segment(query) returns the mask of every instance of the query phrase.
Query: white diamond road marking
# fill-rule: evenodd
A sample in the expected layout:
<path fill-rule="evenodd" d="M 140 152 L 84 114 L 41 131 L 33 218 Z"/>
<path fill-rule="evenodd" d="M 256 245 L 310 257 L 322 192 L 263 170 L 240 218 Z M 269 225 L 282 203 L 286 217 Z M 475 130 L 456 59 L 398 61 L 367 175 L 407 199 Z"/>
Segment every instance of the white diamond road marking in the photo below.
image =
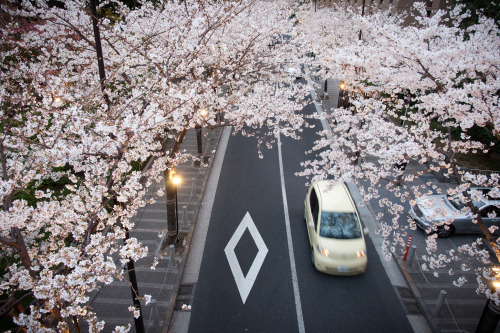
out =
<path fill-rule="evenodd" d="M 268 251 L 263 239 L 257 229 L 248 211 L 229 241 L 224 250 L 239 292 L 242 299 L 244 305 L 251 290 L 263 263 Z M 258 249 L 258 252 L 246 276 L 243 273 L 238 261 L 234 250 L 245 231 L 245 229 L 248 229 Z"/>

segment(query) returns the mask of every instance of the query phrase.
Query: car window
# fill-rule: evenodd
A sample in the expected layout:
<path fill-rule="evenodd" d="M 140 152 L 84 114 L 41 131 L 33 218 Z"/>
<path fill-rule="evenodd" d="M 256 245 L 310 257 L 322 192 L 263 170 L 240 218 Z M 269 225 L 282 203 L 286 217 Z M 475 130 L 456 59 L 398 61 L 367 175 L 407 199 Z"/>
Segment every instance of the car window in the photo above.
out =
<path fill-rule="evenodd" d="M 487 207 L 481 211 L 481 217 L 484 218 L 500 218 L 500 208 L 499 208 L 495 206 L 490 206 L 488 207 Z"/>
<path fill-rule="evenodd" d="M 328 238 L 343 239 L 354 239 L 362 237 L 360 226 L 356 213 L 350 213 L 328 212 L 323 211 L 321 215 L 320 236 Z"/>
<path fill-rule="evenodd" d="M 310 199 L 310 203 L 311 211 L 315 227 L 316 230 L 319 214 L 319 204 L 317 195 L 315 190 L 314 187 L 311 191 Z"/>

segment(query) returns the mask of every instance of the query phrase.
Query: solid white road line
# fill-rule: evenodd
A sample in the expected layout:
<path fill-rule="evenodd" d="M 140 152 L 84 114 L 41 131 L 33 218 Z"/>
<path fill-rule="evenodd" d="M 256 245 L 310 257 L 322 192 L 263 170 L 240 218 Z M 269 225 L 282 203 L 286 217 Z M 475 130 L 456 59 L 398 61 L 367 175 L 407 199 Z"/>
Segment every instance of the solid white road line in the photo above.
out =
<path fill-rule="evenodd" d="M 302 311 L 299 288 L 296 268 L 294 254 L 292 239 L 289 216 L 285 184 L 283 166 L 282 154 L 280 137 L 279 132 L 277 136 L 277 140 L 279 159 L 279 163 L 281 184 L 283 201 L 285 220 L 287 239 L 290 262 L 294 295 L 296 311 L 297 316 L 299 333 L 305 333 L 305 329 Z"/>

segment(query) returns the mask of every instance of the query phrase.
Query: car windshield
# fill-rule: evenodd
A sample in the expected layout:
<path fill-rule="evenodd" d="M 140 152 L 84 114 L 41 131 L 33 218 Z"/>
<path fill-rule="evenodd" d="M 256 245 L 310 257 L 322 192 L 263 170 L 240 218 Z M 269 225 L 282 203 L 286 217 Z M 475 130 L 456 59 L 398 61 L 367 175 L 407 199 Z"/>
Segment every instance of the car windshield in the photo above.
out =
<path fill-rule="evenodd" d="M 362 236 L 359 223 L 357 217 L 355 213 L 349 213 L 329 212 L 323 211 L 321 215 L 320 234 L 321 237 L 340 239 L 352 239 L 361 238 Z"/>
<path fill-rule="evenodd" d="M 451 204 L 458 210 L 463 210 L 461 209 L 465 208 L 465 203 L 461 202 L 458 195 L 454 195 L 450 200 Z"/>

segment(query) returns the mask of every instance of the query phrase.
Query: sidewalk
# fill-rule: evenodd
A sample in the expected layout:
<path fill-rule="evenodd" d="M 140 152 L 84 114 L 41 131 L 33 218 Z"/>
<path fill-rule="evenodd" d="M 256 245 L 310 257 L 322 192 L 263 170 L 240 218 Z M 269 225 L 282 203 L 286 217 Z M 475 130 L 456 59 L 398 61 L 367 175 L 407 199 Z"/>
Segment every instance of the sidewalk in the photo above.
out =
<path fill-rule="evenodd" d="M 196 167 L 192 161 L 185 162 L 177 167 L 177 173 L 182 177 L 182 182 L 178 187 L 178 210 L 179 228 L 182 245 L 177 247 L 173 253 L 170 248 L 163 250 L 159 247 L 162 243 L 159 234 L 167 228 L 166 194 L 157 199 L 155 203 L 147 205 L 139 210 L 133 220 L 135 227 L 130 236 L 135 237 L 144 245 L 148 247 L 149 255 L 135 263 L 139 294 L 142 298 L 145 294 L 152 295 L 153 303 L 146 306 L 142 300 L 141 303 L 145 332 L 152 333 L 167 331 L 170 320 L 174 311 L 182 311 L 182 304 L 176 302 L 177 295 L 190 292 L 189 287 L 181 286 L 180 283 L 194 227 L 217 146 L 222 128 L 212 130 L 203 129 L 203 150 L 207 166 Z M 103 332 L 113 332 L 116 325 L 125 326 L 129 323 L 133 326 L 129 332 L 135 332 L 134 320 L 132 314 L 127 308 L 132 305 L 132 296 L 127 271 L 124 273 L 125 281 L 115 280 L 112 284 L 103 286 L 101 290 L 89 299 L 99 319 L 106 322 Z M 195 130 L 189 132 L 183 142 L 182 149 L 197 155 L 197 141 Z M 148 193 L 147 197 L 152 197 L 156 191 L 165 189 L 164 182 L 153 184 Z M 158 260 L 158 264 L 153 271 L 150 266 L 156 256 Z"/>
<path fill-rule="evenodd" d="M 478 323 L 486 302 L 486 296 L 476 294 L 477 284 L 473 261 L 468 260 L 467 255 L 461 255 L 458 250 L 458 246 L 475 241 L 480 236 L 476 235 L 455 235 L 445 239 L 437 239 L 438 247 L 438 253 L 446 253 L 453 249 L 461 260 L 448 263 L 446 267 L 435 270 L 426 271 L 421 267 L 424 263 L 422 256 L 427 255 L 425 239 L 426 235 L 422 229 L 407 232 L 413 236 L 411 246 L 415 252 L 413 256 L 408 257 L 407 261 L 403 261 L 404 253 L 393 253 L 393 258 L 404 277 L 411 293 L 400 293 L 401 298 L 414 300 L 417 306 L 414 310 L 421 313 L 426 319 L 432 332 L 475 332 Z M 444 192 L 454 184 L 440 182 L 431 174 L 414 181 L 411 185 L 418 185 L 426 191 L 435 185 L 434 194 L 438 188 Z M 469 282 L 461 287 L 457 287 L 452 283 L 463 275 Z M 464 273 L 459 266 L 463 263 L 471 264 L 471 270 Z M 407 170 L 424 168 L 416 162 L 408 165 Z M 371 203 L 370 208 L 377 214 L 382 210 Z M 404 239 L 408 241 L 408 236 Z M 500 332 L 498 328 L 495 332 Z M 450 275 L 451 270 L 454 274 Z"/>

